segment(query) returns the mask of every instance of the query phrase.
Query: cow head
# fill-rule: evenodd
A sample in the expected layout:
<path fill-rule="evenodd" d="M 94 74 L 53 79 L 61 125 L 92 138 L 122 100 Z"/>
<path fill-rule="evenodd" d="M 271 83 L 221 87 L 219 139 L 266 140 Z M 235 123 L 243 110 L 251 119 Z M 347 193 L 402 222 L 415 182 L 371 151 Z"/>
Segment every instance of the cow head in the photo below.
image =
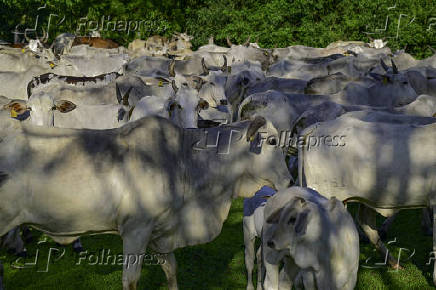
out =
<path fill-rule="evenodd" d="M 374 39 L 370 37 L 369 36 L 370 41 L 369 43 L 369 47 L 377 49 L 379 49 L 383 48 L 387 45 L 388 41 L 384 41 L 385 39 L 386 38 L 380 39 Z"/>
<path fill-rule="evenodd" d="M 201 85 L 199 89 L 199 97 L 207 100 L 212 107 L 227 106 L 227 99 L 225 91 L 225 88 L 227 80 L 227 76 L 220 71 L 211 71 L 208 76 L 201 78 Z"/>
<path fill-rule="evenodd" d="M 50 127 L 55 125 L 54 122 L 54 112 L 57 111 L 61 113 L 67 113 L 75 109 L 76 105 L 70 101 L 64 100 L 56 100 L 51 96 L 42 92 L 32 95 L 27 102 L 27 106 L 31 112 L 31 123 L 35 125 L 42 126 L 46 126 Z"/>
<path fill-rule="evenodd" d="M 175 97 L 171 99 L 167 107 L 168 113 L 171 120 L 176 124 L 184 128 L 197 128 L 198 119 L 198 115 L 200 111 L 209 109 L 209 104 L 206 100 L 199 98 L 197 89 L 190 86 L 188 81 L 186 79 L 181 81 L 178 87 L 174 79 L 172 83 L 173 89 L 175 93 Z"/>
<path fill-rule="evenodd" d="M 297 244 L 303 241 L 308 230 L 309 224 L 312 223 L 316 214 L 316 205 L 309 201 L 307 201 L 303 198 L 297 196 L 292 199 L 281 208 L 275 210 L 270 216 L 265 219 L 267 223 L 276 225 L 275 231 L 272 234 L 271 238 L 266 242 L 268 247 L 278 250 L 290 249 L 292 255 L 295 250 Z"/>
<path fill-rule="evenodd" d="M 262 117 L 258 116 L 253 120 L 247 121 L 243 121 L 239 123 L 233 123 L 237 129 L 234 133 L 239 137 L 238 146 L 233 147 L 231 153 L 235 160 L 237 171 L 236 175 L 241 175 L 234 192 L 235 196 L 244 197 L 250 197 L 263 186 L 266 185 L 277 190 L 288 187 L 291 178 L 285 160 L 285 155 L 282 148 L 279 144 L 279 133 L 275 126 L 268 120 Z M 238 130 L 239 125 L 243 125 L 244 130 Z M 244 162 L 238 163 L 240 159 L 246 158 Z"/>
<path fill-rule="evenodd" d="M 408 75 L 404 73 L 399 71 L 394 62 L 392 60 L 392 70 L 381 60 L 382 67 L 386 70 L 386 74 L 383 75 L 375 73 L 370 72 L 369 75 L 373 78 L 379 82 L 369 88 L 369 90 L 372 94 L 380 96 L 380 98 L 387 98 L 392 100 L 392 106 L 400 106 L 408 104 L 414 101 L 417 97 L 417 93 L 409 82 Z"/>

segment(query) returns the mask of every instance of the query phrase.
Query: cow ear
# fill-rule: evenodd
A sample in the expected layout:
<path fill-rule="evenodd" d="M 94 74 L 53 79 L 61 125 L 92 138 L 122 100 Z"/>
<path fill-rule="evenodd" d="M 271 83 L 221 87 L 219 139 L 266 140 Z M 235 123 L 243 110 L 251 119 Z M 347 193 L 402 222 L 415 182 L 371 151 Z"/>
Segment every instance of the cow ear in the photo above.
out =
<path fill-rule="evenodd" d="M 247 130 L 247 134 L 246 138 L 247 142 L 252 141 L 253 141 L 256 134 L 259 128 L 260 128 L 266 124 L 266 119 L 260 116 L 256 116 L 255 118 L 250 124 Z"/>
<path fill-rule="evenodd" d="M 298 215 L 296 219 L 294 230 L 297 236 L 301 236 L 305 234 L 306 232 L 309 220 L 309 215 L 310 211 L 311 210 L 307 209 L 298 214 Z"/>
<path fill-rule="evenodd" d="M 331 197 L 329 201 L 328 208 L 329 211 L 333 211 L 336 207 L 339 201 L 336 197 L 332 196 L 334 197 Z"/>
<path fill-rule="evenodd" d="M 371 72 L 368 74 L 373 78 L 378 81 L 382 81 L 384 76 L 383 75 Z"/>
<path fill-rule="evenodd" d="M 284 208 L 280 208 L 276 210 L 267 218 L 266 222 L 270 224 L 277 224 L 279 222 L 282 212 Z"/>
<path fill-rule="evenodd" d="M 77 106 L 73 103 L 69 101 L 65 100 L 60 100 L 55 102 L 55 109 L 62 113 L 66 113 L 71 111 L 75 109 L 76 107 Z"/>
<path fill-rule="evenodd" d="M 388 76 L 370 72 L 369 75 L 378 81 L 382 81 L 385 84 L 389 82 L 391 82 L 391 78 Z"/>
<path fill-rule="evenodd" d="M 11 117 L 15 118 L 16 117 L 26 112 L 28 108 L 25 102 L 16 101 L 12 101 L 7 104 L 3 106 L 4 111 L 5 110 L 9 110 L 11 114 Z"/>
<path fill-rule="evenodd" d="M 201 98 L 198 103 L 198 109 L 203 110 L 207 110 L 209 107 L 209 103 L 205 100 Z"/>

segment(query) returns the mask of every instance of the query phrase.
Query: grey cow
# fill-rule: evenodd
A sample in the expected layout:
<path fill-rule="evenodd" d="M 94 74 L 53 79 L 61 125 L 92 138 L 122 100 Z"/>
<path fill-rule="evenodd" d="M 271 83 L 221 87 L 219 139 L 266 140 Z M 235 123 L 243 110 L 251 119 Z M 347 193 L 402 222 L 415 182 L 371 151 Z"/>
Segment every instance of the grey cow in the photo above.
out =
<path fill-rule="evenodd" d="M 168 279 L 170 289 L 177 289 L 176 266 L 173 251 L 177 248 L 209 242 L 219 235 L 230 208 L 232 199 L 239 196 L 248 197 L 265 185 L 278 189 L 285 188 L 289 182 L 289 175 L 282 151 L 274 145 L 260 142 L 258 129 L 277 137 L 278 131 L 263 118 L 207 129 L 183 129 L 160 117 L 146 117 L 116 129 L 106 130 L 88 130 L 49 128 L 24 125 L 8 116 L 0 121 L 0 236 L 22 223 L 29 224 L 51 236 L 57 242 L 64 244 L 72 242 L 80 235 L 96 233 L 112 233 L 122 235 L 124 257 L 128 257 L 123 268 L 123 290 L 135 289 L 141 273 L 142 258 L 147 246 L 159 253 L 167 253 L 167 258 L 163 268 Z M 129 257 L 135 258 L 134 264 Z"/>

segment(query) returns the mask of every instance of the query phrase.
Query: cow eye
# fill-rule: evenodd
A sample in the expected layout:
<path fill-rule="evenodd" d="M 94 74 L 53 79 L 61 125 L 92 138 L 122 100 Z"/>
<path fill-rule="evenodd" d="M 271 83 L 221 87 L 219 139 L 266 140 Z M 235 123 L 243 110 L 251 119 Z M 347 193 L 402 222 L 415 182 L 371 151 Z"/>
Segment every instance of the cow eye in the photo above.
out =
<path fill-rule="evenodd" d="M 273 137 L 272 138 L 268 138 L 268 143 L 269 145 L 273 145 L 273 146 L 277 145 L 277 138 Z"/>
<path fill-rule="evenodd" d="M 214 82 L 210 82 L 211 85 L 214 86 L 215 86 L 215 83 Z"/>
<path fill-rule="evenodd" d="M 288 224 L 294 224 L 296 220 L 296 218 L 295 217 L 291 217 L 288 222 Z"/>
<path fill-rule="evenodd" d="M 405 85 L 409 83 L 406 81 L 404 81 L 403 84 L 405 84 Z"/>
<path fill-rule="evenodd" d="M 188 84 L 186 82 L 181 85 L 185 86 L 188 86 Z"/>
<path fill-rule="evenodd" d="M 52 106 L 51 109 L 52 110 L 56 110 L 57 109 L 56 106 Z"/>

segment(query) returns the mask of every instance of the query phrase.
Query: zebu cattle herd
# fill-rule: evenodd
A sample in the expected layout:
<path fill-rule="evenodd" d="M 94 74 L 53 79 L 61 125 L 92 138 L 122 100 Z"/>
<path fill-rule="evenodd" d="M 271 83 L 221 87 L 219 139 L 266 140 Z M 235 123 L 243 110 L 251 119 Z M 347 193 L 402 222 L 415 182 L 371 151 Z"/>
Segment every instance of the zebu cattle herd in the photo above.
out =
<path fill-rule="evenodd" d="M 24 49 L 0 46 L 0 236 L 5 235 L 2 243 L 20 253 L 24 248 L 19 226 L 29 225 L 45 233 L 61 244 L 75 243 L 80 250 L 79 235 L 106 233 L 118 234 L 122 237 L 124 256 L 143 255 L 147 247 L 168 257 L 162 266 L 170 289 L 177 289 L 175 249 L 208 242 L 219 236 L 234 197 L 245 197 L 243 223 L 246 265 L 248 277 L 247 289 L 254 289 L 252 278 L 255 254 L 254 238 L 262 238 L 262 245 L 257 252 L 259 289 L 290 289 L 294 286 L 309 289 L 353 289 L 356 283 L 359 258 L 359 235 L 353 220 L 344 206 L 347 202 L 360 202 L 358 223 L 379 252 L 388 255 L 391 266 L 398 266 L 381 241 L 375 225 L 375 211 L 389 217 L 403 208 L 434 208 L 436 204 L 436 54 L 424 60 L 417 60 L 403 51 L 392 53 L 383 41 L 374 39 L 371 43 L 338 41 L 324 48 L 297 46 L 264 50 L 255 43 L 234 44 L 228 39 L 228 47 L 215 46 L 213 39 L 195 51 L 191 51 L 190 36 L 177 34 L 170 40 L 158 36 L 132 42 L 127 49 L 102 38 L 81 38 L 62 33 L 49 48 L 32 39 Z M 137 264 L 123 263 L 123 289 L 135 289 L 141 273 L 141 258 Z M 0 286 L 3 290 L 3 269 L 0 263 Z"/>

